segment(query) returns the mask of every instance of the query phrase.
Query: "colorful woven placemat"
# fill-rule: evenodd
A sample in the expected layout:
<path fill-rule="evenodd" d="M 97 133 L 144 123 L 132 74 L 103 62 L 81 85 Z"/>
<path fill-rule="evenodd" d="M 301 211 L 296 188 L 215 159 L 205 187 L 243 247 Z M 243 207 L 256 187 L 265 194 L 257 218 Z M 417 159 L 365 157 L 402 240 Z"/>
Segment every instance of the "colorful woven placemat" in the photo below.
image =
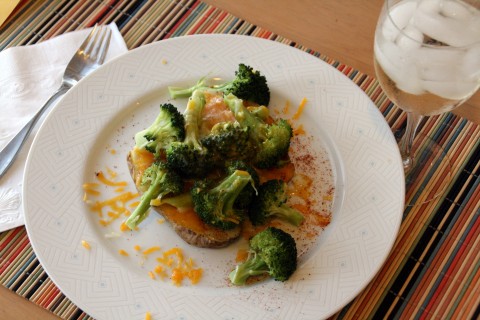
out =
<path fill-rule="evenodd" d="M 399 236 L 387 261 L 373 281 L 355 299 L 332 318 L 337 319 L 374 319 L 393 318 L 464 319 L 479 318 L 480 311 L 480 126 L 447 112 L 441 116 L 429 118 L 422 125 L 422 135 L 416 141 L 420 148 L 430 139 L 439 143 L 448 152 L 453 179 L 442 196 L 426 204 L 406 207 Z M 387 99 L 375 79 L 323 55 L 312 51 L 267 30 L 257 27 L 226 12 L 196 0 L 160 0 L 156 1 L 140 0 L 87 0 L 83 1 L 51 0 L 47 1 L 23 1 L 7 22 L 0 28 L 0 50 L 10 47 L 36 43 L 68 31 L 79 29 L 98 23 L 116 22 L 130 50 L 148 43 L 176 36 L 203 33 L 243 34 L 277 41 L 293 46 L 317 56 L 341 71 L 366 92 L 382 113 L 392 129 L 404 128 L 406 116 Z M 92 319 L 67 299 L 49 278 L 36 258 L 23 226 L 0 234 L 0 284 L 65 319 Z M 406 203 L 420 202 L 430 193 L 434 192 L 448 171 L 447 161 L 440 161 L 419 174 L 423 183 L 407 188 Z"/>

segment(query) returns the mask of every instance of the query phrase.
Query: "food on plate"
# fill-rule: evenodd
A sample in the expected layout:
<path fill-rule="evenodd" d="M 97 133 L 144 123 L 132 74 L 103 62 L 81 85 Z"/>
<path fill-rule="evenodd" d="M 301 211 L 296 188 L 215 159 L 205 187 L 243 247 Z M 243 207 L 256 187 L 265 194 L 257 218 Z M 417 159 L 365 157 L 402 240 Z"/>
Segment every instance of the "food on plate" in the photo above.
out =
<path fill-rule="evenodd" d="M 192 198 L 195 211 L 204 222 L 215 227 L 225 230 L 233 229 L 238 226 L 244 218 L 244 212 L 235 205 L 238 199 L 245 186 L 253 181 L 248 171 L 236 170 L 220 181 L 216 182 L 208 178 L 195 181 L 191 191 Z"/>
<path fill-rule="evenodd" d="M 249 217 L 250 204 L 256 200 L 260 183 L 259 171 L 266 178 L 265 171 L 276 170 L 281 167 L 292 167 L 288 155 L 293 129 L 286 119 L 273 119 L 268 108 L 270 93 L 266 79 L 261 73 L 244 64 L 240 64 L 233 80 L 220 85 L 207 87 L 205 78 L 200 79 L 197 84 L 188 88 L 168 87 L 172 98 L 189 98 L 183 115 L 170 103 L 161 105 L 160 113 L 151 125 L 135 135 L 135 147 L 128 153 L 127 161 L 135 184 L 142 197 L 140 204 L 124 223 L 133 230 L 146 218 L 149 206 L 163 215 L 172 225 L 174 229 L 187 243 L 201 247 L 224 247 L 240 236 L 243 221 Z M 294 225 L 298 226 L 303 218 L 297 211 L 297 216 Z M 286 194 L 282 200 L 286 202 Z"/>
<path fill-rule="evenodd" d="M 135 209 L 126 220 L 125 223 L 130 229 L 134 229 L 136 227 L 146 218 L 150 207 L 150 203 L 153 199 L 162 198 L 168 195 L 175 195 L 182 192 L 184 183 L 180 176 L 175 171 L 168 168 L 164 162 L 160 161 L 156 161 L 144 170 L 141 176 L 141 180 L 136 184 L 138 189 L 142 193 L 139 205 Z"/>
<path fill-rule="evenodd" d="M 160 105 L 159 114 L 153 123 L 147 128 L 139 132 L 135 136 L 135 143 L 138 148 L 147 150 L 158 157 L 160 154 L 162 148 L 169 145 L 170 142 L 185 139 L 185 122 L 183 116 L 172 104 L 167 103 Z"/>
<path fill-rule="evenodd" d="M 235 73 L 235 79 L 213 87 L 207 85 L 206 78 L 204 77 L 199 80 L 195 85 L 188 88 L 172 87 L 174 86 L 169 87 L 169 93 L 172 98 L 186 98 L 191 96 L 194 91 L 199 90 L 204 90 L 220 92 L 224 93 L 225 95 L 232 94 L 241 99 L 255 103 L 259 105 L 268 106 L 270 99 L 270 91 L 265 77 L 260 72 L 255 70 L 251 67 L 241 63 Z"/>
<path fill-rule="evenodd" d="M 243 262 L 237 265 L 233 271 L 229 275 L 230 281 L 235 285 L 245 285 L 250 277 L 264 275 L 268 275 L 278 281 L 287 281 L 297 268 L 297 250 L 295 241 L 290 234 L 280 229 L 273 227 L 269 227 L 258 233 L 250 239 L 247 259 Z"/>
<path fill-rule="evenodd" d="M 253 225 L 264 225 L 268 219 L 277 218 L 284 220 L 293 225 L 298 226 L 304 221 L 304 216 L 297 210 L 287 205 L 286 203 L 288 199 L 287 190 L 287 185 L 283 180 L 273 179 L 265 182 L 258 189 L 258 195 L 255 201 L 252 202 L 248 211 L 250 220 Z"/>
<path fill-rule="evenodd" d="M 263 169 L 277 167 L 282 165 L 281 160 L 287 155 L 293 133 L 290 125 L 287 121 L 283 119 L 267 122 L 249 112 L 248 108 L 244 105 L 244 101 L 240 99 L 232 94 L 229 94 L 223 98 L 225 102 L 232 112 L 236 120 L 243 127 L 248 129 L 250 133 L 250 138 L 254 141 L 256 148 L 255 153 L 252 159 L 252 163 L 255 167 Z"/>
<path fill-rule="evenodd" d="M 169 87 L 172 100 L 161 104 L 151 123 L 134 134 L 134 146 L 128 151 L 127 162 L 130 174 L 138 193 L 126 192 L 127 181 L 115 181 L 116 173 L 108 168 L 108 179 L 101 170 L 94 173 L 100 183 L 84 183 L 85 201 L 98 216 L 101 225 L 106 228 L 119 218 L 121 234 L 114 231 L 106 234 L 107 238 L 122 237 L 122 233 L 128 231 L 142 232 L 142 225 L 153 210 L 162 216 L 161 222 L 167 222 L 182 240 L 194 246 L 204 248 L 219 248 L 227 246 L 242 237 L 238 251 L 237 262 L 243 261 L 229 275 L 232 285 L 241 285 L 270 276 L 278 281 L 286 281 L 296 269 L 297 259 L 307 252 L 323 229 L 329 224 L 333 190 L 329 177 L 315 174 L 326 164 L 324 173 L 331 173 L 326 155 L 310 149 L 316 139 L 303 130 L 303 119 L 297 122 L 307 101 L 304 97 L 295 113 L 289 111 L 290 102 L 286 101 L 285 107 L 280 110 L 276 101 L 269 107 L 270 93 L 265 77 L 247 65 L 240 64 L 233 80 L 224 84 L 208 86 L 208 79 L 202 78 L 194 86 L 186 88 Z M 170 277 L 176 285 L 180 285 L 183 278 L 188 278 L 193 285 L 200 280 L 203 269 L 195 267 L 192 260 L 185 265 L 180 264 L 167 273 L 172 266 L 173 248 L 165 252 L 171 255 L 157 258 L 158 264 L 149 268 L 148 275 L 153 279 Z M 100 185 L 115 187 L 113 199 L 93 201 L 86 196 L 100 197 Z M 138 257 L 140 246 L 136 244 L 134 253 L 117 248 L 117 252 L 126 260 Z M 184 260 L 177 246 L 175 254 L 180 262 Z M 226 264 L 226 276 L 234 265 Z M 173 104 L 185 106 L 183 113 Z M 242 250 L 246 253 L 240 259 L 238 255 Z M 151 250 L 139 256 L 145 258 Z M 156 251 L 161 249 L 155 242 Z M 125 236 L 137 236 L 133 233 Z"/>

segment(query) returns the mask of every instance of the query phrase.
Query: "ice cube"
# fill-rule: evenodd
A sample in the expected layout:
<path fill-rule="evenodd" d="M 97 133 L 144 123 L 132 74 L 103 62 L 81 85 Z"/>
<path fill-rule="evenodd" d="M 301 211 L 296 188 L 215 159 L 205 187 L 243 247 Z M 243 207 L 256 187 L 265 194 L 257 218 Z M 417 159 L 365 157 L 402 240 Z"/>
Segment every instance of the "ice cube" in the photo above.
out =
<path fill-rule="evenodd" d="M 462 75 L 468 80 L 475 81 L 480 81 L 480 44 L 471 48 L 465 53 L 463 61 L 461 67 L 462 71 Z"/>
<path fill-rule="evenodd" d="M 424 37 L 422 32 L 421 32 L 415 27 L 411 24 L 408 24 L 402 31 L 398 36 L 396 40 L 397 45 L 402 49 L 407 51 L 420 48 L 422 44 Z"/>
<path fill-rule="evenodd" d="M 466 20 L 472 18 L 472 8 L 467 7 L 467 5 L 461 2 L 457 1 L 456 1 L 444 0 L 446 1 L 441 1 L 440 6 L 440 10 L 441 14 L 447 17 L 452 18 L 459 20 Z"/>
<path fill-rule="evenodd" d="M 422 81 L 422 84 L 426 91 L 438 96 L 451 100 L 461 100 L 469 98 L 478 88 L 480 84 L 477 82 L 471 82 L 449 81 Z"/>
<path fill-rule="evenodd" d="M 436 0 L 419 0 L 417 6 L 417 11 L 421 11 L 427 14 L 434 15 L 438 14 L 439 13 L 441 9 L 440 5 L 440 1 Z"/>
<path fill-rule="evenodd" d="M 394 41 L 397 37 L 402 29 L 408 24 L 414 13 L 417 3 L 416 5 L 416 1 L 405 1 L 393 6 L 385 17 L 382 27 L 382 34 L 387 40 Z"/>
<path fill-rule="evenodd" d="M 395 25 L 389 17 L 387 16 L 385 19 L 381 28 L 381 31 L 384 38 L 389 41 L 395 41 L 395 40 L 400 32 L 400 31 Z"/>
<path fill-rule="evenodd" d="M 384 71 L 398 87 L 402 90 L 412 94 L 419 94 L 423 92 L 415 65 L 414 60 L 415 52 L 411 51 L 407 52 L 398 47 L 396 44 L 388 41 L 380 42 L 377 41 L 374 48 L 375 57 Z"/>
<path fill-rule="evenodd" d="M 396 84 L 399 89 L 411 94 L 416 95 L 424 94 L 425 90 L 418 75 L 418 72 L 414 65 L 409 65 L 406 69 L 402 70 L 402 72 L 398 78 Z"/>
<path fill-rule="evenodd" d="M 417 0 L 409 1 L 404 1 L 390 8 L 390 16 L 391 22 L 393 21 L 394 25 L 400 30 L 405 28 L 409 22 L 411 18 L 412 18 L 417 6 Z"/>
<path fill-rule="evenodd" d="M 433 11 L 433 6 L 420 5 L 414 15 L 414 19 L 416 27 L 427 36 L 451 46 L 458 47 L 468 46 L 480 40 L 480 28 L 472 27 L 471 23 L 476 23 L 476 19 L 460 20 L 443 16 L 438 10 L 437 12 Z"/>
<path fill-rule="evenodd" d="M 418 69 L 419 75 L 422 80 L 437 81 L 444 81 L 451 80 L 457 72 L 458 67 L 455 65 L 431 64 L 426 65 L 424 64 L 418 64 Z"/>
<path fill-rule="evenodd" d="M 417 57 L 419 61 L 427 63 L 428 62 L 443 64 L 453 64 L 463 59 L 466 50 L 456 48 L 448 47 L 427 47 L 425 46 L 418 50 L 418 55 Z"/>

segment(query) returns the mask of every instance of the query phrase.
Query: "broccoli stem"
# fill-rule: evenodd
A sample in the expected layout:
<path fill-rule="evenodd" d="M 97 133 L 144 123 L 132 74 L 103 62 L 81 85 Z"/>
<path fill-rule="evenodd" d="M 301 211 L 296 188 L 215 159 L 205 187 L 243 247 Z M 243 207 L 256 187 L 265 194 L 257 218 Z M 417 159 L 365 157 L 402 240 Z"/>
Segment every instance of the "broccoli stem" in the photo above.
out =
<path fill-rule="evenodd" d="M 254 183 L 249 173 L 245 171 L 240 170 L 236 170 L 234 173 L 225 179 L 218 185 L 209 192 L 213 194 L 218 194 L 221 201 L 216 202 L 218 205 L 216 209 L 219 217 L 223 217 L 227 220 L 230 220 L 235 223 L 239 223 L 238 219 L 232 218 L 237 216 L 235 213 L 231 214 L 234 210 L 234 204 L 239 195 L 242 191 L 245 186 L 249 183 Z"/>
<path fill-rule="evenodd" d="M 199 137 L 199 129 L 201 121 L 202 112 L 205 105 L 205 99 L 204 95 L 202 91 L 195 90 L 189 100 L 184 114 L 185 120 L 185 126 L 186 136 L 184 142 L 192 146 L 198 150 L 203 150 L 203 147 L 200 142 Z"/>
<path fill-rule="evenodd" d="M 174 87 L 172 86 L 168 87 L 168 90 L 170 95 L 173 99 L 180 98 L 187 98 L 191 96 L 194 91 L 202 88 L 206 88 L 205 77 L 203 77 L 193 86 L 188 88 Z"/>
<path fill-rule="evenodd" d="M 132 230 L 140 224 L 148 215 L 148 211 L 150 207 L 150 203 L 153 199 L 157 198 L 160 192 L 160 187 L 163 175 L 159 173 L 155 178 L 155 179 L 150 185 L 146 192 L 143 193 L 139 205 L 135 209 L 130 215 L 124 223 Z"/>
<path fill-rule="evenodd" d="M 304 217 L 301 213 L 294 209 L 284 204 L 272 210 L 271 213 L 273 215 L 280 219 L 284 220 L 298 227 L 303 221 Z"/>
<path fill-rule="evenodd" d="M 250 252 L 248 257 L 246 261 L 236 266 L 236 268 L 229 274 L 229 278 L 234 285 L 240 285 L 238 286 L 244 285 L 249 277 L 257 275 L 265 274 L 269 272 L 269 269 L 266 263 L 254 252 Z"/>
<path fill-rule="evenodd" d="M 225 102 L 234 115 L 235 119 L 239 122 L 242 127 L 248 127 L 250 131 L 253 138 L 258 141 L 262 141 L 267 138 L 266 133 L 266 124 L 257 117 L 251 113 L 244 105 L 242 100 L 232 94 L 229 94 L 224 97 Z"/>

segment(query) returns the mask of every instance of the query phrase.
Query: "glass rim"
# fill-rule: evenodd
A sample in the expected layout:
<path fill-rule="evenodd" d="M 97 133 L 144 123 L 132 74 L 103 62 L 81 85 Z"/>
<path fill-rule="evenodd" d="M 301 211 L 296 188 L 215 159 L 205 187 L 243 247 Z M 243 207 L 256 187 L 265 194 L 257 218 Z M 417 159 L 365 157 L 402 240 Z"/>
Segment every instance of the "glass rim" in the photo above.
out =
<path fill-rule="evenodd" d="M 447 45 L 438 45 L 421 42 L 413 38 L 404 32 L 395 22 L 391 16 L 390 13 L 392 7 L 391 4 L 394 0 L 384 0 L 384 7 L 385 13 L 387 17 L 395 28 L 404 36 L 416 43 L 422 46 L 432 48 L 444 50 L 457 50 L 468 49 L 477 45 L 480 45 L 480 39 L 468 45 L 459 47 L 455 47 Z M 416 0 L 417 3 L 423 0 Z M 405 1 L 401 0 L 397 3 L 403 2 Z M 413 1 L 411 0 L 404 0 L 407 1 Z M 480 11 L 480 8 L 477 9 Z M 440 0 L 438 1 L 444 1 Z"/>

